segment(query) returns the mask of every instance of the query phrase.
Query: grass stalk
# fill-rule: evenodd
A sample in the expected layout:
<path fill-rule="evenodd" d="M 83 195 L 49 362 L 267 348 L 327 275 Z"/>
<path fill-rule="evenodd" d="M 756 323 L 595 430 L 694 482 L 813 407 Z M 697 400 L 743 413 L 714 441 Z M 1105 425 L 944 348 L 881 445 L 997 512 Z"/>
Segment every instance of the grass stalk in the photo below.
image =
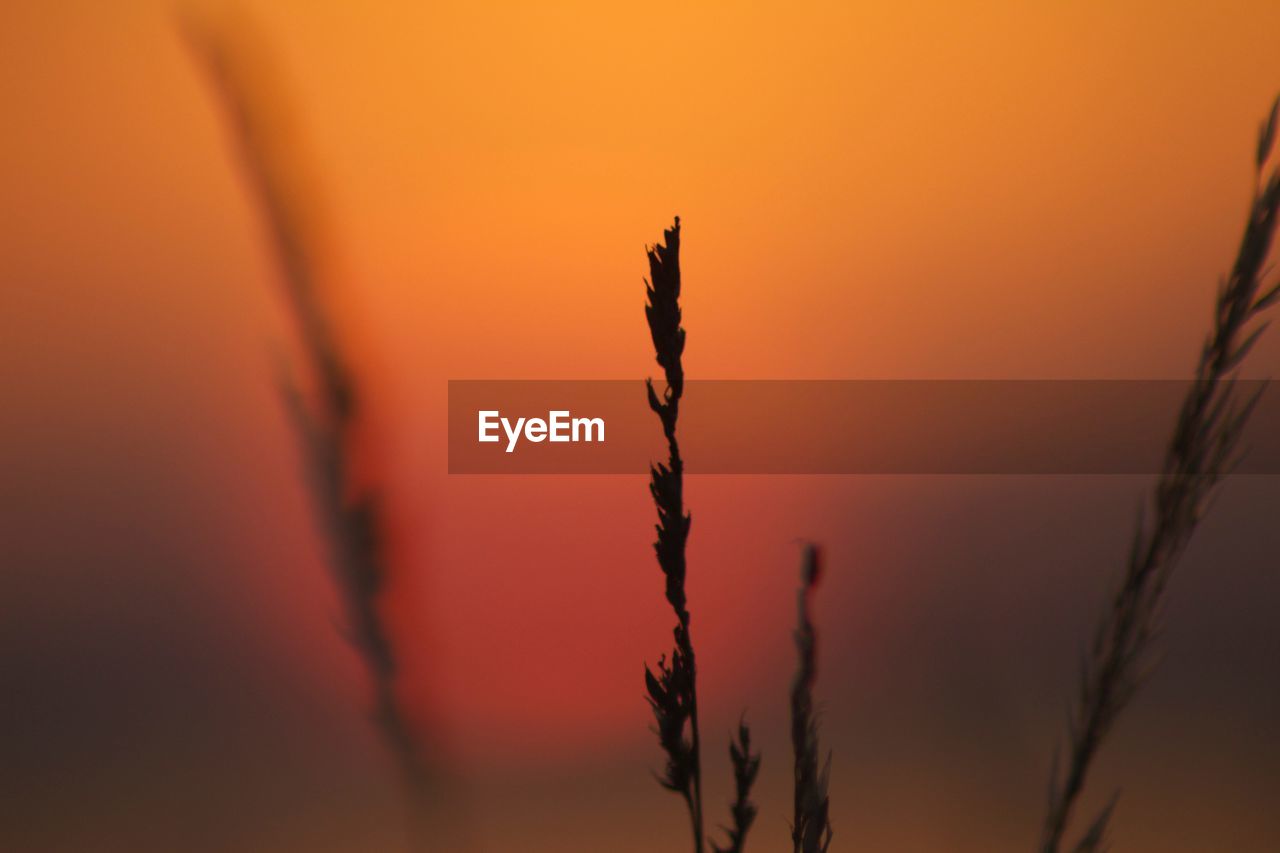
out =
<path fill-rule="evenodd" d="M 190 50 L 207 77 L 228 126 L 243 175 L 268 228 L 290 312 L 297 324 L 305 370 L 314 378 L 314 393 L 303 394 L 299 381 L 287 370 L 283 379 L 282 398 L 295 426 L 308 472 L 315 511 L 330 545 L 330 570 L 339 589 L 345 613 L 344 635 L 362 661 L 373 685 L 373 720 L 413 793 L 422 791 L 429 771 L 417 739 L 400 706 L 396 690 L 397 660 L 380 602 L 390 571 L 384 536 L 387 525 L 379 494 L 360 484 L 357 474 L 364 420 L 359 385 L 335 329 L 335 321 L 323 291 L 328 275 L 323 250 L 326 243 L 318 228 L 314 178 L 300 167 L 296 141 L 290 138 L 289 104 L 267 72 L 269 56 L 245 33 L 225 33 L 187 21 L 182 29 Z"/>
<path fill-rule="evenodd" d="M 1060 853 L 1064 835 L 1101 745 L 1143 681 L 1171 574 L 1210 502 L 1218 484 L 1236 461 L 1239 438 L 1257 401 L 1257 394 L 1242 399 L 1230 381 L 1267 324 L 1254 322 L 1280 295 L 1280 286 L 1261 292 L 1280 207 L 1280 177 L 1274 169 L 1264 178 L 1275 140 L 1279 98 L 1261 128 L 1255 159 L 1255 187 L 1241 243 L 1231 271 L 1218 290 L 1211 333 L 1204 344 L 1192 382 L 1177 419 L 1160 476 L 1149 499 L 1151 520 L 1140 512 L 1128 560 L 1116 592 L 1098 623 L 1084 666 L 1067 733 L 1065 763 L 1055 756 L 1039 850 L 1043 853 Z M 1114 801 L 1093 821 L 1073 850 L 1087 853 L 1101 849 Z"/>
<path fill-rule="evenodd" d="M 721 846 L 713 842 L 711 846 L 715 853 L 743 853 L 748 832 L 757 815 L 758 809 L 749 797 L 760 768 L 761 756 L 752 752 L 749 727 L 742 721 L 739 726 L 736 738 L 730 738 L 729 752 L 734 774 L 735 788 L 735 798 L 731 805 L 732 826 L 724 827 L 728 837 L 727 846 Z"/>
<path fill-rule="evenodd" d="M 794 636 L 798 653 L 798 667 L 791 691 L 791 735 L 794 758 L 794 793 L 792 835 L 794 853 L 827 853 L 833 834 L 829 818 L 828 784 L 831 762 L 830 754 L 820 764 L 819 755 L 818 726 L 813 695 L 817 675 L 816 658 L 817 637 L 810 613 L 810 598 L 820 578 L 820 552 L 816 545 L 805 545 L 802 559 L 801 582 L 797 596 L 798 621 Z"/>
<path fill-rule="evenodd" d="M 679 249 L 680 225 L 678 216 L 671 229 L 664 230 L 664 242 L 647 250 L 651 278 L 646 282 L 647 300 L 645 311 L 658 363 L 664 371 L 666 387 L 660 396 L 649 379 L 646 383 L 649 405 L 660 419 L 668 447 L 668 461 L 650 466 L 650 491 L 658 513 L 654 550 L 665 579 L 665 595 L 675 615 L 674 647 L 669 660 L 665 656 L 659 660 L 656 673 L 646 665 L 645 676 L 648 700 L 655 718 L 655 730 L 668 761 L 659 783 L 683 797 L 690 817 L 694 853 L 704 851 L 704 834 L 695 656 L 690 634 L 690 618 L 685 591 L 686 545 L 691 522 L 683 501 L 683 465 L 676 433 L 684 380 L 682 360 L 686 332 L 681 325 Z"/>
<path fill-rule="evenodd" d="M 647 249 L 650 277 L 646 282 L 646 317 L 659 366 L 663 368 L 666 386 L 660 396 L 650 379 L 646 383 L 649 406 L 659 417 L 667 443 L 668 460 L 651 466 L 650 492 L 657 510 L 655 553 L 665 579 L 665 596 L 676 618 L 672 653 L 659 659 L 656 672 L 645 665 L 646 696 L 655 718 L 655 731 L 668 760 L 659 783 L 682 796 L 688 810 L 695 853 L 703 853 L 705 841 L 695 655 L 690 633 L 690 619 L 685 588 L 687 539 L 692 519 L 682 500 L 684 467 L 677 436 L 679 407 L 685 385 L 682 361 L 685 339 L 680 304 L 681 279 L 679 262 L 680 222 L 677 216 L 672 228 L 664 230 L 664 242 Z M 743 718 L 729 748 L 736 786 L 726 847 L 711 842 L 714 853 L 741 853 L 758 809 L 749 797 L 760 767 L 760 755 L 751 751 L 750 731 Z"/>

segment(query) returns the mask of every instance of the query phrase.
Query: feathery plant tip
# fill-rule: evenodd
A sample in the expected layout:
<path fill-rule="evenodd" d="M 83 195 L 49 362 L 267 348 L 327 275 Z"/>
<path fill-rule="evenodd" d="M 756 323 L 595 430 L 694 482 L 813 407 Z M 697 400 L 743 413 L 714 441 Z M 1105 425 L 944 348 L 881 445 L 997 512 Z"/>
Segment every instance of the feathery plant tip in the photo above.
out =
<path fill-rule="evenodd" d="M 760 754 L 752 752 L 749 729 L 744 720 L 739 724 L 736 738 L 730 738 L 729 752 L 734 775 L 735 789 L 735 799 L 731 804 L 732 826 L 724 827 L 728 837 L 727 846 L 721 846 L 713 842 L 711 846 L 715 853 L 743 853 L 747 834 L 757 815 L 758 809 L 749 797 L 759 771 L 761 759 Z"/>
<path fill-rule="evenodd" d="M 1255 158 L 1255 185 L 1244 233 L 1231 272 L 1218 288 L 1211 331 L 1201 351 L 1195 374 L 1179 413 L 1161 472 L 1149 500 L 1149 509 L 1139 515 L 1127 562 L 1118 587 L 1095 631 L 1069 721 L 1064 762 L 1055 755 L 1039 849 L 1043 853 L 1059 853 L 1065 832 L 1101 744 L 1140 686 L 1148 663 L 1169 579 L 1222 478 L 1236 463 L 1240 437 L 1258 399 L 1257 392 L 1241 399 L 1231 380 L 1267 325 L 1255 320 L 1280 297 L 1280 284 L 1263 292 L 1264 265 L 1271 251 L 1280 205 L 1280 169 L 1263 174 L 1273 155 L 1280 101 L 1278 97 L 1260 130 Z M 1106 828 L 1115 800 L 1095 819 L 1074 849 L 1086 853 L 1102 849 Z"/>

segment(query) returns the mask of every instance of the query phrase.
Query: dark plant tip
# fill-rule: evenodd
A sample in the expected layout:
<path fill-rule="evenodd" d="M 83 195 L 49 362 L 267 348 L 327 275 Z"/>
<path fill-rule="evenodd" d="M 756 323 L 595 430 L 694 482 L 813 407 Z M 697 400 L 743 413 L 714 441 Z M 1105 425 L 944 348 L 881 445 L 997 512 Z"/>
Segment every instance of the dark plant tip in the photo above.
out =
<path fill-rule="evenodd" d="M 802 580 L 806 587 L 815 587 L 821 578 L 821 552 L 819 547 L 811 542 L 804 546 L 802 569 Z"/>
<path fill-rule="evenodd" d="M 1274 101 L 1268 116 L 1262 125 L 1259 132 L 1259 138 L 1256 156 L 1256 164 L 1258 169 L 1262 169 L 1270 155 L 1274 142 L 1277 124 L 1277 118 L 1280 113 L 1280 95 Z"/>

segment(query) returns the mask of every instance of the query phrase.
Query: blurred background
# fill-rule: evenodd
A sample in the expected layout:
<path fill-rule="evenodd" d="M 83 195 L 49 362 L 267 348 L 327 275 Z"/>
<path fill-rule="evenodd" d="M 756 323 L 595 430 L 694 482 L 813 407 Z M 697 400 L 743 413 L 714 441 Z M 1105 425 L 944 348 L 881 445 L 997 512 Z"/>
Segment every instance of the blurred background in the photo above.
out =
<path fill-rule="evenodd" d="M 1180 3 L 353 3 L 278 0 L 237 4 L 275 54 L 324 192 L 344 319 L 381 442 L 382 480 L 394 526 L 393 575 L 382 602 L 401 661 L 402 704 L 437 752 L 472 850 L 683 850 L 688 829 L 681 804 L 652 780 L 663 759 L 649 731 L 641 671 L 670 645 L 670 617 L 650 547 L 654 517 L 644 477 L 451 477 L 445 472 L 447 378 L 639 378 L 656 372 L 643 313 L 644 246 L 682 216 L 687 373 L 700 378 L 1184 378 L 1192 368 L 1247 210 L 1256 127 L 1280 86 L 1280 6 L 1269 2 Z M 410 843 L 395 769 L 369 720 L 369 680 L 341 633 L 342 614 L 277 389 L 276 352 L 291 333 L 267 230 L 237 167 L 221 110 L 178 32 L 182 14 L 226 16 L 225 7 L 159 0 L 8 0 L 0 10 L 0 728 L 0 848 L 25 851 L 402 850 Z M 1028 851 L 1037 837 L 1051 758 L 1094 619 L 1122 562 L 1146 477 L 708 477 L 691 479 L 690 599 L 699 658 L 709 825 L 728 815 L 728 733 L 746 708 L 764 753 L 754 847 L 786 844 L 790 772 L 785 728 L 799 536 L 825 542 L 830 569 L 818 599 L 823 733 L 835 756 L 831 791 L 837 850 Z M 1124 789 L 1113 824 L 1116 850 L 1280 850 L 1280 701 L 1279 482 L 1242 476 L 1229 481 L 1174 579 L 1160 665 L 1104 752 L 1085 810 Z M 1280 335 L 1255 349 L 1245 375 L 1271 376 L 1280 364 Z"/>

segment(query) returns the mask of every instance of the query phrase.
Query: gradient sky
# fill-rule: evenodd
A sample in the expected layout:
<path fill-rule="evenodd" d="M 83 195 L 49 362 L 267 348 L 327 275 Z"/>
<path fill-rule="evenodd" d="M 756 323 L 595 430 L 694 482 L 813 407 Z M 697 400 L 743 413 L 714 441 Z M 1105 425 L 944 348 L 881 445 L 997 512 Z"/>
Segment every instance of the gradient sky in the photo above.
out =
<path fill-rule="evenodd" d="M 650 549 L 652 510 L 642 478 L 449 478 L 445 468 L 447 378 L 639 378 L 655 371 L 642 313 L 645 245 L 682 216 L 688 373 L 705 378 L 1181 378 L 1190 369 L 1243 222 L 1256 127 L 1280 84 L 1277 3 L 347 3 L 282 0 L 242 4 L 277 53 L 323 186 L 349 321 L 383 437 L 400 554 L 389 607 L 405 659 L 404 692 L 424 727 L 443 732 L 484 850 L 675 850 L 685 828 L 677 801 L 659 791 L 639 668 L 669 644 L 669 621 Z M 9 833 L 26 849 L 391 849 L 401 841 L 394 783 L 366 721 L 363 673 L 333 627 L 339 616 L 272 374 L 289 333 L 262 224 L 239 178 L 215 104 L 175 34 L 176 5 L 148 0 L 10 0 L 0 11 L 0 466 L 4 674 L 2 792 L 24 807 Z M 840 850 L 1029 850 L 1078 652 L 1125 547 L 1143 478 L 795 478 L 701 478 L 689 484 L 691 589 L 708 746 L 709 806 L 730 796 L 721 743 L 745 706 L 766 748 L 760 848 L 786 836 L 785 704 L 798 536 L 825 541 L 832 564 L 821 598 L 823 722 L 835 751 L 834 820 Z M 1123 785 L 1116 849 L 1261 851 L 1280 848 L 1276 601 L 1276 483 L 1233 481 L 1191 551 L 1172 595 L 1164 662 L 1100 767 L 1096 802 Z M 1267 337 L 1250 360 L 1252 375 L 1276 373 L 1280 336 Z"/>

